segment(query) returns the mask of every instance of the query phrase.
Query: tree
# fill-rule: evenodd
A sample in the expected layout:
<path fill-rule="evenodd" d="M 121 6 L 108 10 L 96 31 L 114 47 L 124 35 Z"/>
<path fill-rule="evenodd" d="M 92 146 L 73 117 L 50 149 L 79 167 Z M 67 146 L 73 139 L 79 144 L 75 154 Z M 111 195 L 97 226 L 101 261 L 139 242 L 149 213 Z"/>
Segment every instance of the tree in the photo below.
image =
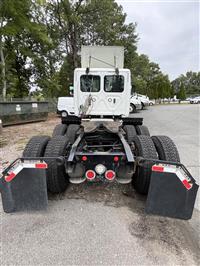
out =
<path fill-rule="evenodd" d="M 190 71 L 183 75 L 183 74 L 181 75 L 177 78 L 171 82 L 172 86 L 173 87 L 175 92 L 178 93 L 181 89 L 181 87 L 184 87 L 185 93 L 186 95 L 190 96 L 195 95 L 199 95 L 200 93 L 200 72 L 194 72 Z"/>
<path fill-rule="evenodd" d="M 140 55 L 135 55 L 132 61 L 132 65 L 131 69 L 132 75 L 132 87 L 133 85 L 135 91 L 142 94 L 147 95 L 151 98 L 157 99 L 160 98 L 167 98 L 172 96 L 173 94 L 172 88 L 169 79 L 167 75 L 162 74 L 159 65 L 155 63 L 150 61 L 147 55 L 142 54 Z"/>
<path fill-rule="evenodd" d="M 125 66 L 128 67 L 131 65 L 131 60 L 136 51 L 137 36 L 135 30 L 136 25 L 131 23 L 127 25 L 125 23 L 126 15 L 123 11 L 121 6 L 117 4 L 114 0 L 103 0 L 99 1 L 95 0 L 86 1 L 80 0 L 75 2 L 67 0 L 57 0 L 57 2 L 50 0 L 60 33 L 60 37 L 61 45 L 64 49 L 66 56 L 65 60 L 61 69 L 61 73 L 65 68 L 65 72 L 69 74 L 68 79 L 68 83 L 73 83 L 73 76 L 71 72 L 78 66 L 80 66 L 80 58 L 79 53 L 82 45 L 121 45 L 125 47 Z M 66 68 L 67 66 L 70 70 Z"/>
<path fill-rule="evenodd" d="M 125 23 L 126 15 L 123 11 L 122 6 L 117 4 L 114 0 L 100 0 L 102 1 L 94 0 L 89 0 L 91 1 L 86 1 L 82 8 L 82 12 L 80 16 L 82 23 L 81 44 L 86 45 L 120 45 L 124 46 L 125 50 L 125 67 L 131 68 L 133 58 L 136 53 L 136 46 L 138 38 L 136 31 L 136 24 L 131 23 L 127 24 Z"/>
<path fill-rule="evenodd" d="M 177 98 L 180 100 L 185 100 L 186 98 L 185 89 L 183 85 L 181 85 L 179 92 L 177 94 Z"/>
<path fill-rule="evenodd" d="M 33 74 L 34 70 L 31 59 L 37 56 L 38 47 L 48 42 L 48 38 L 46 34 L 44 25 L 35 22 L 34 11 L 35 5 L 34 1 L 28 0 L 20 1 L 22 0 L 1 0 L 0 11 L 1 22 L 0 25 L 0 44 L 1 62 L 3 85 L 2 95 L 5 99 L 7 93 L 16 95 L 14 97 L 23 97 L 28 94 L 31 75 Z"/>
<path fill-rule="evenodd" d="M 69 85 L 73 83 L 73 72 L 75 68 L 80 66 L 80 53 L 81 45 L 116 45 L 124 46 L 125 50 L 125 54 L 124 67 L 131 69 L 132 79 L 132 84 L 136 91 L 150 96 L 156 98 L 170 93 L 170 87 L 168 83 L 168 77 L 163 75 L 158 65 L 150 61 L 147 55 L 138 55 L 137 50 L 137 45 L 138 37 L 136 33 L 136 23 L 132 23 L 126 24 L 126 15 L 120 5 L 113 0 L 36 0 L 1 0 L 0 10 L 0 86 L 3 96 L 22 97 L 27 96 L 33 89 L 41 92 L 46 97 L 55 97 L 69 95 Z"/>

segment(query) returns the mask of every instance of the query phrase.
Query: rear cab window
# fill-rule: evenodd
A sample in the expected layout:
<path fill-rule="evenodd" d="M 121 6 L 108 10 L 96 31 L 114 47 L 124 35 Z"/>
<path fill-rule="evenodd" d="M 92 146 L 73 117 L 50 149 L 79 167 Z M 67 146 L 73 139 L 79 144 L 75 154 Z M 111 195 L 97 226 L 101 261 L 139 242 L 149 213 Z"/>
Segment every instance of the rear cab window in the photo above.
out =
<path fill-rule="evenodd" d="M 100 76 L 94 75 L 82 75 L 80 78 L 80 88 L 82 92 L 99 92 L 100 90 Z"/>
<path fill-rule="evenodd" d="M 120 75 L 107 75 L 105 76 L 104 77 L 104 91 L 107 92 L 119 92 L 119 93 L 124 91 L 124 76 Z"/>

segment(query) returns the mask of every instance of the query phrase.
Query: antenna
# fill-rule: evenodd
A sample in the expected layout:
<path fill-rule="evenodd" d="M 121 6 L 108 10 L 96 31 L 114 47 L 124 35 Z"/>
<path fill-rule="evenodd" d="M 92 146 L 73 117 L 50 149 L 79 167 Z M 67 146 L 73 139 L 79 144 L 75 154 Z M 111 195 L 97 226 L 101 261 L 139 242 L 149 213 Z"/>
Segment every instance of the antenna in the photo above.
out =
<path fill-rule="evenodd" d="M 114 56 L 114 63 L 116 69 L 116 56 Z"/>
<path fill-rule="evenodd" d="M 89 56 L 89 65 L 86 69 L 86 75 L 90 74 L 89 73 L 91 62 L 91 56 Z"/>

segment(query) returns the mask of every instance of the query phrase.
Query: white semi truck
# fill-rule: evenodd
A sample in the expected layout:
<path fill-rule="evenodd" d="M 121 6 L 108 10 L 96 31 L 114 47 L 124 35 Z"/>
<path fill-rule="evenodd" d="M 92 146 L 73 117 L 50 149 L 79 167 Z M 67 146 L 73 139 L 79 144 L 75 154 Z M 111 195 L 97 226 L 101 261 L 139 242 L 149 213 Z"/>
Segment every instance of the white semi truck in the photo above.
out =
<path fill-rule="evenodd" d="M 4 211 L 9 212 L 31 209 L 44 209 L 48 202 L 47 191 L 54 193 L 61 193 L 65 191 L 70 183 L 79 184 L 77 183 L 98 181 L 109 182 L 117 182 L 123 184 L 131 183 L 136 191 L 147 196 L 145 211 L 148 213 L 184 219 L 191 219 L 198 186 L 194 179 L 185 167 L 181 164 L 177 149 L 173 141 L 168 136 L 150 136 L 148 128 L 144 126 L 142 118 L 128 117 L 129 113 L 131 90 L 131 79 L 130 70 L 123 67 L 124 58 L 123 47 L 82 47 L 81 56 L 81 68 L 75 69 L 74 74 L 74 92 L 75 116 L 62 117 L 61 123 L 56 126 L 52 136 L 40 136 L 32 137 L 26 146 L 21 158 L 16 159 L 10 166 L 3 171 L 0 181 L 0 186 Z"/>

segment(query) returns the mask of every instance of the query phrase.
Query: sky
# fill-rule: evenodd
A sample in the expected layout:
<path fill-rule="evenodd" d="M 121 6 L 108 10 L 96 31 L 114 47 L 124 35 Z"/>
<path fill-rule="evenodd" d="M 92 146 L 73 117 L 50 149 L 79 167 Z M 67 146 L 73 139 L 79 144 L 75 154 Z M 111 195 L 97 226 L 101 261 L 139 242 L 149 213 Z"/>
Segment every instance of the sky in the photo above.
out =
<path fill-rule="evenodd" d="M 200 0 L 123 0 L 115 0 L 118 4 L 122 5 L 124 11 L 127 15 L 126 23 L 136 22 L 137 26 L 136 30 L 139 35 L 138 48 L 138 52 L 148 55 L 151 61 L 159 64 L 161 69 L 164 73 L 169 75 L 170 80 L 176 79 L 179 75 L 184 74 L 188 71 L 200 71 L 200 40 L 199 42 L 200 34 L 199 26 L 200 22 Z"/>

